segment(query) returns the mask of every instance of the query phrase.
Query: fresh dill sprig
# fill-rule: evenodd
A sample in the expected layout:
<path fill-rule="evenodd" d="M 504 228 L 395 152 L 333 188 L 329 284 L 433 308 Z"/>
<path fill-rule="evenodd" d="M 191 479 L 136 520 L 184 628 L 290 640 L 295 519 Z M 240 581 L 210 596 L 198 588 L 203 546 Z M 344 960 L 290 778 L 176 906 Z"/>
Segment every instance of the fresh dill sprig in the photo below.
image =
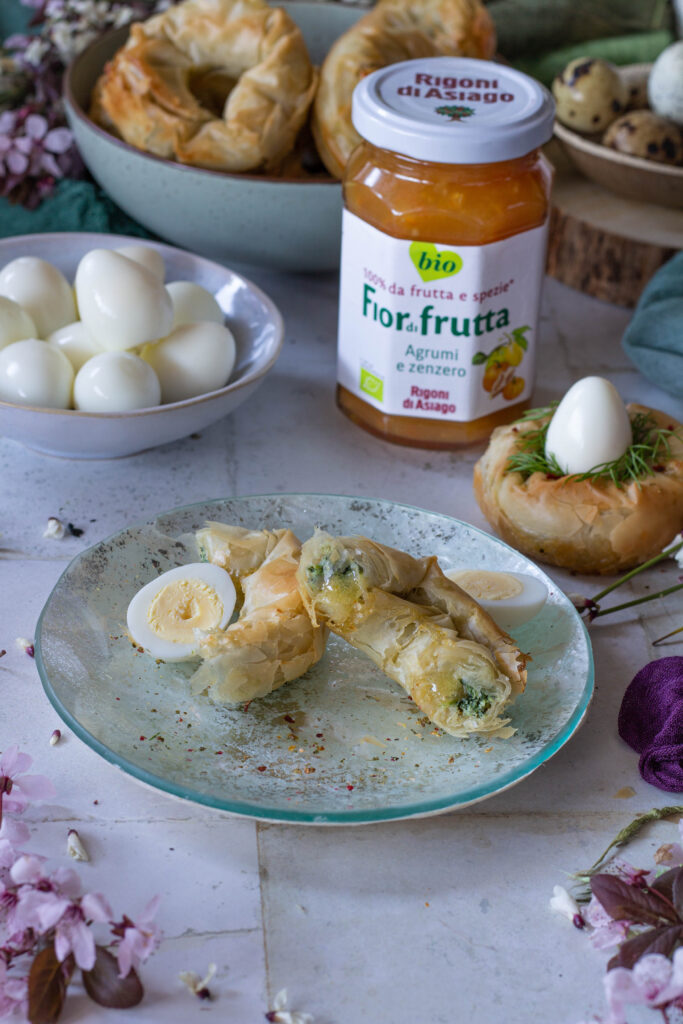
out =
<path fill-rule="evenodd" d="M 624 454 L 615 460 L 598 465 L 584 473 L 566 475 L 553 456 L 546 454 L 545 448 L 548 429 L 557 403 L 529 411 L 516 422 L 521 423 L 533 420 L 545 420 L 540 426 L 520 434 L 518 440 L 518 450 L 507 458 L 506 472 L 519 472 L 525 480 L 537 471 L 549 477 L 571 479 L 577 481 L 610 481 L 619 489 L 626 483 L 637 482 L 653 473 L 660 462 L 671 457 L 669 438 L 675 431 L 656 426 L 654 419 L 647 413 L 637 413 L 631 418 L 632 442 Z"/>

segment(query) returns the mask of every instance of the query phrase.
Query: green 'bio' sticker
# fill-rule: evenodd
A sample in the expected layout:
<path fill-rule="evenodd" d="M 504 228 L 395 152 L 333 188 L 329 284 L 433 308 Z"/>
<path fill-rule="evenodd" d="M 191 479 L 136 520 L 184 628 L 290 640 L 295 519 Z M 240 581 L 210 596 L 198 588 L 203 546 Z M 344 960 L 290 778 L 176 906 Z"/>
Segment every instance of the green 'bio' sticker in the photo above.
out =
<path fill-rule="evenodd" d="M 360 390 L 368 394 L 381 403 L 383 400 L 383 379 L 371 373 L 363 368 L 361 368 L 360 375 Z"/>

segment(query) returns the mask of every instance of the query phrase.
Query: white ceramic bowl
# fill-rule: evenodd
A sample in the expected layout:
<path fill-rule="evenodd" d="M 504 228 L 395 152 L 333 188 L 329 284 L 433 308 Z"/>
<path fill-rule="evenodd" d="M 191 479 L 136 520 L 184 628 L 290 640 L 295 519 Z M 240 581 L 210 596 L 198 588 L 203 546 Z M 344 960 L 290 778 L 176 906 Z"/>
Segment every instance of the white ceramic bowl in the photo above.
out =
<path fill-rule="evenodd" d="M 214 294 L 235 337 L 237 352 L 236 364 L 230 382 L 221 389 L 183 401 L 125 413 L 87 413 L 71 410 L 57 410 L 0 402 L 0 434 L 48 454 L 82 459 L 124 456 L 172 441 L 204 428 L 231 412 L 251 396 L 276 361 L 283 342 L 283 320 L 275 304 L 258 288 L 245 278 L 218 264 L 178 249 L 138 238 L 94 233 L 56 233 L 19 236 L 0 240 L 0 267 L 20 256 L 38 256 L 54 264 L 72 281 L 79 261 L 92 248 L 115 248 L 132 244 L 151 245 L 162 254 L 166 267 L 166 280 L 192 280 Z"/>

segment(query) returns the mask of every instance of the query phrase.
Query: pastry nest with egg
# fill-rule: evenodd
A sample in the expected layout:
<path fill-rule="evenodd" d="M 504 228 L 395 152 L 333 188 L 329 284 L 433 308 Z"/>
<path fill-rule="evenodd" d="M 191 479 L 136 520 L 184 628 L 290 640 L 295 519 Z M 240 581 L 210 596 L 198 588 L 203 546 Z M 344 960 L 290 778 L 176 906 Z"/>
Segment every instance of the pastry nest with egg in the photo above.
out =
<path fill-rule="evenodd" d="M 595 472 L 560 476 L 540 469 L 525 471 L 521 458 L 537 440 L 542 442 L 553 415 L 553 409 L 537 410 L 524 419 L 494 430 L 487 449 L 474 468 L 474 491 L 481 508 L 490 523 L 503 539 L 532 558 L 583 573 L 609 574 L 629 569 L 657 555 L 683 527 L 683 430 L 680 424 L 665 413 L 632 403 L 626 407 L 635 438 L 626 454 L 631 456 L 631 465 L 640 465 L 640 472 L 629 479 L 620 479 L 616 468 L 611 476 Z M 642 449 L 643 457 L 639 462 L 636 448 Z"/>

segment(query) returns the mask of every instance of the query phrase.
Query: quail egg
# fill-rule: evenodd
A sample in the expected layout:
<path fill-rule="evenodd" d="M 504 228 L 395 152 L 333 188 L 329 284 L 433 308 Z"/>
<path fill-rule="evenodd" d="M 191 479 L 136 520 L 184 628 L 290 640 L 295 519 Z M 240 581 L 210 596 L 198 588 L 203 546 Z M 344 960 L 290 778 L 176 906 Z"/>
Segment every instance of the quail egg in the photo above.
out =
<path fill-rule="evenodd" d="M 40 338 L 45 338 L 54 331 L 77 319 L 73 293 L 69 283 L 60 270 L 48 262 L 38 257 L 25 256 L 17 258 L 4 266 L 0 272 L 0 294 L 18 303 L 32 318 Z"/>
<path fill-rule="evenodd" d="M 129 604 L 127 614 L 128 631 L 133 641 L 154 657 L 168 661 L 188 660 L 194 657 L 198 646 L 195 630 L 224 629 L 229 623 L 236 601 L 235 588 L 228 572 L 219 566 L 200 562 L 177 567 L 164 573 L 141 588 Z"/>
<path fill-rule="evenodd" d="M 505 630 L 514 628 L 526 622 L 540 612 L 546 601 L 548 592 L 546 586 L 537 578 L 528 574 L 471 569 L 445 571 L 445 575 L 463 589 L 481 605 L 501 628 Z"/>
<path fill-rule="evenodd" d="M 678 125 L 683 125 L 683 39 L 667 47 L 659 56 L 651 69 L 648 84 L 648 93 L 650 105 L 655 113 L 675 121 Z"/>
<path fill-rule="evenodd" d="M 628 89 L 615 66 L 603 59 L 583 57 L 571 61 L 560 75 L 553 80 L 552 89 L 556 101 L 558 120 L 579 132 L 592 133 L 603 131 L 626 107 L 628 100 Z"/>
<path fill-rule="evenodd" d="M 150 366 L 135 354 L 123 351 L 102 352 L 87 360 L 77 373 L 73 387 L 74 407 L 80 411 L 110 413 L 125 412 L 152 407 L 160 403 L 161 389 L 158 378 Z"/>
<path fill-rule="evenodd" d="M 683 134 L 677 124 L 648 110 L 630 111 L 613 122 L 607 130 L 602 141 L 605 146 L 629 155 L 666 164 L 679 165 L 683 158 Z"/>
<path fill-rule="evenodd" d="M 33 338 L 18 341 L 6 346 L 0 352 L 0 400 L 23 405 L 59 409 L 69 408 L 74 377 L 73 369 L 67 357 L 58 349 L 41 340 Z"/>

